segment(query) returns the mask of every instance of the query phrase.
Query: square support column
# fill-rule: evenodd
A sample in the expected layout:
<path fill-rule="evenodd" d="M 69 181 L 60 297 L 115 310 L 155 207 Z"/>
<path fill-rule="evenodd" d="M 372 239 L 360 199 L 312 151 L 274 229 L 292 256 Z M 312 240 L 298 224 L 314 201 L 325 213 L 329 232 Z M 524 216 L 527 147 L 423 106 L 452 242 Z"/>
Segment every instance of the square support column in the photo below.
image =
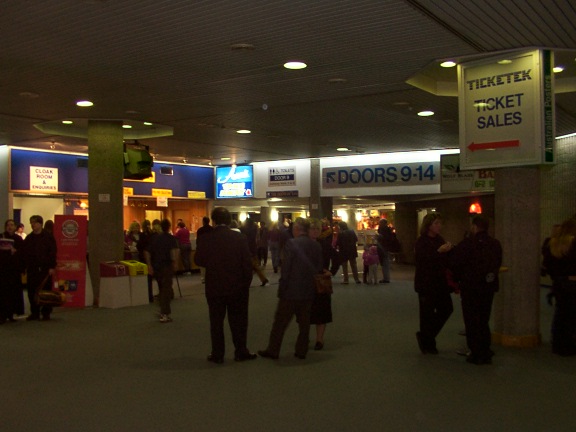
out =
<path fill-rule="evenodd" d="M 495 297 L 493 312 L 493 342 L 508 346 L 532 347 L 541 343 L 539 315 L 540 301 L 540 167 L 502 168 L 496 170 L 495 187 L 495 237 L 501 242 L 503 249 L 503 265 L 509 270 L 500 274 L 500 290 Z"/>
<path fill-rule="evenodd" d="M 89 161 L 88 172 L 89 206 L 89 250 L 91 279 L 94 292 L 94 304 L 98 305 L 100 281 L 99 266 L 102 261 L 118 261 L 123 259 L 124 240 L 123 229 L 123 188 L 124 166 L 124 152 L 122 122 L 107 120 L 90 120 L 88 124 L 88 149 Z"/>

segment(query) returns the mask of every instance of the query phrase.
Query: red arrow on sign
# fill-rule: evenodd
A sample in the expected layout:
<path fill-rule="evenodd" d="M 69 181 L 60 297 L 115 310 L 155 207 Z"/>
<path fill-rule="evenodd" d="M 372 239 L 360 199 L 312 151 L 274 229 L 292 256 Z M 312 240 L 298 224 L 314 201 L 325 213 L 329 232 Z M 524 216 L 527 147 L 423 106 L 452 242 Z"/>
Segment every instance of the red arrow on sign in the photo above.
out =
<path fill-rule="evenodd" d="M 520 146 L 520 140 L 509 140 L 507 141 L 492 142 L 480 143 L 476 143 L 472 142 L 468 147 L 469 150 L 473 152 L 479 150 L 484 150 L 501 148 L 518 147 Z"/>

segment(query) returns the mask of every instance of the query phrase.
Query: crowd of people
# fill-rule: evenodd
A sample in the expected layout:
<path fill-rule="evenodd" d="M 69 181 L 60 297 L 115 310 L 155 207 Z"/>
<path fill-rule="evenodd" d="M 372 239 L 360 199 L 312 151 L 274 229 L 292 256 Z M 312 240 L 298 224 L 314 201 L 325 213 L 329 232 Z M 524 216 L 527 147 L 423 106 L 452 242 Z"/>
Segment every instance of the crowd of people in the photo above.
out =
<path fill-rule="evenodd" d="M 272 223 L 270 228 L 263 222 L 258 224 L 250 219 L 240 225 L 224 207 L 216 207 L 197 232 L 194 262 L 200 269 L 209 311 L 212 350 L 207 360 L 222 364 L 225 354 L 224 319 L 228 316 L 237 362 L 258 358 L 247 346 L 249 289 L 255 273 L 263 286 L 270 284 L 263 271 L 270 256 L 274 273 L 280 272 L 278 287 L 278 301 L 272 324 L 267 347 L 257 352 L 263 358 L 278 359 L 286 330 L 294 316 L 298 325 L 298 335 L 294 348 L 295 357 L 305 359 L 309 350 L 311 325 L 316 325 L 314 350 L 323 350 L 326 325 L 332 321 L 331 293 L 318 292 L 315 276 L 322 275 L 333 278 L 342 270 L 342 284 L 349 284 L 349 268 L 356 284 L 390 283 L 390 253 L 398 251 L 398 241 L 386 218 L 380 221 L 376 236 L 366 245 L 362 254 L 363 282 L 359 277 L 356 233 L 342 221 L 332 224 L 327 220 L 297 218 L 294 222 L 287 219 L 282 224 Z M 478 365 L 491 364 L 493 355 L 489 323 L 494 295 L 499 290 L 499 274 L 502 263 L 502 248 L 499 241 L 488 235 L 489 222 L 485 216 L 477 215 L 472 218 L 470 232 L 457 246 L 442 238 L 442 216 L 434 212 L 425 216 L 414 248 L 415 256 L 414 288 L 418 296 L 419 326 L 416 336 L 418 347 L 423 354 L 438 354 L 436 338 L 453 312 L 452 292 L 460 294 L 468 350 L 466 361 Z M 55 273 L 57 249 L 50 222 L 37 215 L 30 217 L 31 232 L 26 235 L 23 226 L 10 219 L 5 222 L 4 231 L 0 236 L 0 324 L 15 321 L 15 317 L 24 314 L 23 287 L 27 290 L 31 310 L 26 320 L 50 320 L 52 306 L 36 304 L 35 294 L 40 289 L 51 289 L 51 277 Z M 174 296 L 172 284 L 176 271 L 192 272 L 190 232 L 182 220 L 178 220 L 174 233 L 170 220 L 132 222 L 125 235 L 125 257 L 148 265 L 150 302 L 154 301 L 151 280 L 157 280 L 160 323 L 172 322 L 170 303 Z M 552 351 L 563 356 L 576 355 L 576 219 L 572 218 L 555 227 L 542 246 L 543 270 L 553 281 L 550 297 L 555 306 L 552 330 Z M 382 269 L 382 279 L 378 280 L 378 267 Z"/>

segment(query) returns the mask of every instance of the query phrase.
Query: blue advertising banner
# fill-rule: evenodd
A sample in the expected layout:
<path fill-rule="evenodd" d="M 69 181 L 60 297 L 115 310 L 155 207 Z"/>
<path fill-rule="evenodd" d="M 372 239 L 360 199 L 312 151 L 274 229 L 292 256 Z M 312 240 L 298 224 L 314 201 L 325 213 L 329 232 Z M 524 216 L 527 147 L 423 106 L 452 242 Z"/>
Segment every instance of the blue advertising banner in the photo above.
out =
<path fill-rule="evenodd" d="M 12 148 L 10 156 L 11 173 L 10 180 L 10 191 L 61 193 L 88 193 L 88 159 L 87 155 L 64 154 Z M 153 196 L 152 189 L 168 189 L 172 191 L 171 197 L 189 198 L 189 191 L 204 192 L 206 199 L 214 198 L 214 167 L 206 167 L 155 163 L 152 170 L 154 174 L 150 180 L 138 181 L 124 180 L 124 186 L 133 189 L 133 195 L 144 196 Z M 170 175 L 162 174 L 162 168 L 173 167 Z"/>

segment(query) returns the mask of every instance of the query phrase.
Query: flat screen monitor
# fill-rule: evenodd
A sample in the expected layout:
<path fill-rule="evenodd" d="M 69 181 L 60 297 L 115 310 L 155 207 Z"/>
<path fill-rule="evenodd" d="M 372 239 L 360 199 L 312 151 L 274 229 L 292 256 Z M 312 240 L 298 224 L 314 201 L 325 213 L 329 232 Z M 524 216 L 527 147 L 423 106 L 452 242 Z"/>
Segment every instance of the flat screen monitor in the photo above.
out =
<path fill-rule="evenodd" d="M 216 167 L 215 176 L 216 174 L 216 199 L 241 198 L 252 198 L 254 194 L 253 185 L 253 167 L 250 165 L 234 165 L 232 166 Z"/>

